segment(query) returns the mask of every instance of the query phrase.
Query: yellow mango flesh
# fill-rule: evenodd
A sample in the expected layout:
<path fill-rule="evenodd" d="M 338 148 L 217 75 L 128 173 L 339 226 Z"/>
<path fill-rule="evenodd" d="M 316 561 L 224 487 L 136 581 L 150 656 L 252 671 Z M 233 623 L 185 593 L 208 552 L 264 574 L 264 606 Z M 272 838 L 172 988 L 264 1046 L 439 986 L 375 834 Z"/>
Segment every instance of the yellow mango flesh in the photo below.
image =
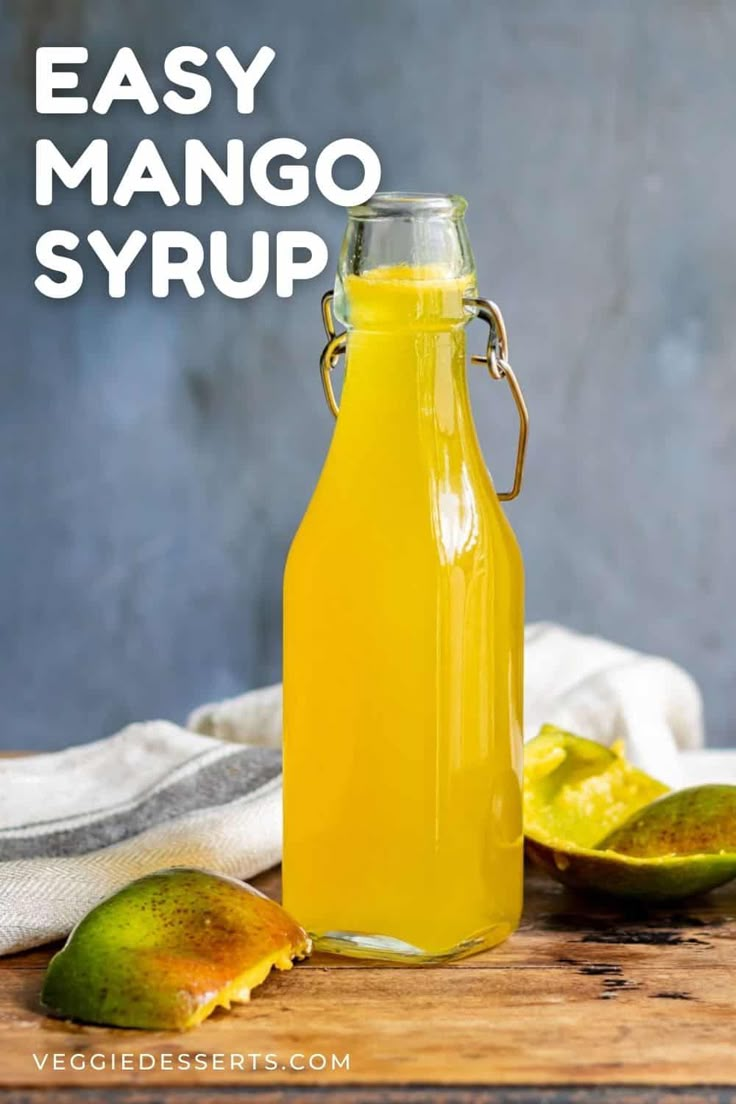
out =
<path fill-rule="evenodd" d="M 674 900 L 710 890 L 736 877 L 736 786 L 706 786 L 670 793 L 667 786 L 627 763 L 620 747 L 609 748 L 548 725 L 527 745 L 524 778 L 525 841 L 528 856 L 562 883 L 577 890 L 649 901 Z"/>

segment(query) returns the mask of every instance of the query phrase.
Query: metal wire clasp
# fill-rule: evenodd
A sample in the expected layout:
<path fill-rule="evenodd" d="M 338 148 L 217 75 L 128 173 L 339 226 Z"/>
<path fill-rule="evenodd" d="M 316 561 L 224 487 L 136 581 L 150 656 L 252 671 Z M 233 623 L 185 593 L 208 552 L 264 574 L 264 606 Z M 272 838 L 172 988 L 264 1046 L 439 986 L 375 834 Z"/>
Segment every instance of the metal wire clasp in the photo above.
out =
<path fill-rule="evenodd" d="M 320 359 L 321 379 L 327 403 L 334 416 L 338 417 L 339 407 L 334 392 L 331 376 L 331 372 L 336 368 L 340 357 L 346 353 L 347 337 L 346 333 L 336 333 L 332 308 L 334 294 L 331 289 L 323 295 L 321 302 L 322 315 L 324 327 L 329 341 L 322 352 Z"/>
<path fill-rule="evenodd" d="M 471 355 L 472 364 L 485 364 L 493 380 L 507 380 L 519 417 L 519 431 L 513 485 L 511 491 L 498 493 L 499 500 L 508 501 L 517 497 L 522 486 L 529 420 L 527 408 L 521 389 L 508 361 L 508 337 L 502 314 L 497 305 L 488 299 L 466 297 L 463 301 L 473 314 L 487 323 L 490 328 L 485 355 Z M 332 309 L 333 293 L 330 289 L 322 296 L 321 305 L 323 322 L 328 339 L 320 358 L 321 379 L 328 407 L 336 418 L 340 412 L 333 388 L 331 374 L 338 364 L 341 356 L 345 354 L 347 345 L 347 333 L 336 333 Z"/>
<path fill-rule="evenodd" d="M 508 339 L 505 324 L 499 307 L 489 299 L 465 297 L 463 301 L 473 312 L 479 318 L 486 322 L 490 328 L 485 355 L 471 355 L 471 363 L 486 365 L 490 376 L 495 380 L 506 380 L 512 393 L 519 418 L 519 430 L 513 486 L 510 491 L 496 494 L 500 500 L 507 501 L 517 498 L 522 486 L 529 422 L 528 411 L 520 386 L 508 361 Z"/>

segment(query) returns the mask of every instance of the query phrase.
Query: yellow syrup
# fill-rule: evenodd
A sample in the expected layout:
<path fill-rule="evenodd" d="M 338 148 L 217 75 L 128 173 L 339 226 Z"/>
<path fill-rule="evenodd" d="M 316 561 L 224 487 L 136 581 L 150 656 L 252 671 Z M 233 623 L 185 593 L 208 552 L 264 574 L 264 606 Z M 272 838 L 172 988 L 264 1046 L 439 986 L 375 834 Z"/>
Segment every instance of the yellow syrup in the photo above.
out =
<path fill-rule="evenodd" d="M 324 469 L 288 556 L 284 596 L 284 905 L 325 949 L 421 962 L 464 954 L 500 941 L 517 925 L 522 901 L 521 744 L 522 736 L 523 567 L 516 540 L 500 506 L 478 445 L 468 399 L 465 295 L 473 293 L 474 275 L 450 276 L 440 264 L 379 266 L 342 281 L 342 312 L 348 327 L 346 375 L 336 428 Z"/>

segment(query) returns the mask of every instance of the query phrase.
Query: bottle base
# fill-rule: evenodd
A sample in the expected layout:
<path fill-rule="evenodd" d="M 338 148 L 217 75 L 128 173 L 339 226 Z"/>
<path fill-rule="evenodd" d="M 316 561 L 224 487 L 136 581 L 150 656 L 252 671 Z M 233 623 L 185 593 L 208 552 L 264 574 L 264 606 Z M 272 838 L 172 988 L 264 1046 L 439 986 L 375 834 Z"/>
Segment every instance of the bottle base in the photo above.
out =
<path fill-rule="evenodd" d="M 468 956 L 490 948 L 504 941 L 515 929 L 515 925 L 509 922 L 495 925 L 464 940 L 452 947 L 438 951 L 430 951 L 389 936 L 346 931 L 309 932 L 315 950 L 327 953 L 406 965 L 437 965 Z"/>

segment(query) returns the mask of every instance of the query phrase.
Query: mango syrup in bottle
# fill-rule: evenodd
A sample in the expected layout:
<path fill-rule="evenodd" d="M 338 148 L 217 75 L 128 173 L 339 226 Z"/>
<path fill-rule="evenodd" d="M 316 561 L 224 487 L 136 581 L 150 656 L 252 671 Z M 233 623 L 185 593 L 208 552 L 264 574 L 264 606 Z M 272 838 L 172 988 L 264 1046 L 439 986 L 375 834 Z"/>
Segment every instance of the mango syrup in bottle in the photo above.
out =
<path fill-rule="evenodd" d="M 346 350 L 346 373 L 335 430 L 322 474 L 288 555 L 284 593 L 284 904 L 325 951 L 415 963 L 430 963 L 473 952 L 502 941 L 518 924 L 522 901 L 522 726 L 523 570 L 520 552 L 485 465 L 474 428 L 467 387 L 466 325 L 479 314 L 490 324 L 487 366 L 504 377 L 506 333 L 496 307 L 475 297 L 475 266 L 464 223 L 465 202 L 461 197 L 384 194 L 350 211 L 334 292 L 335 315 L 347 330 L 324 350 L 329 399 L 338 412 L 328 377 L 338 351 Z M 522 422 L 515 494 L 521 474 L 527 411 L 516 396 Z"/>

